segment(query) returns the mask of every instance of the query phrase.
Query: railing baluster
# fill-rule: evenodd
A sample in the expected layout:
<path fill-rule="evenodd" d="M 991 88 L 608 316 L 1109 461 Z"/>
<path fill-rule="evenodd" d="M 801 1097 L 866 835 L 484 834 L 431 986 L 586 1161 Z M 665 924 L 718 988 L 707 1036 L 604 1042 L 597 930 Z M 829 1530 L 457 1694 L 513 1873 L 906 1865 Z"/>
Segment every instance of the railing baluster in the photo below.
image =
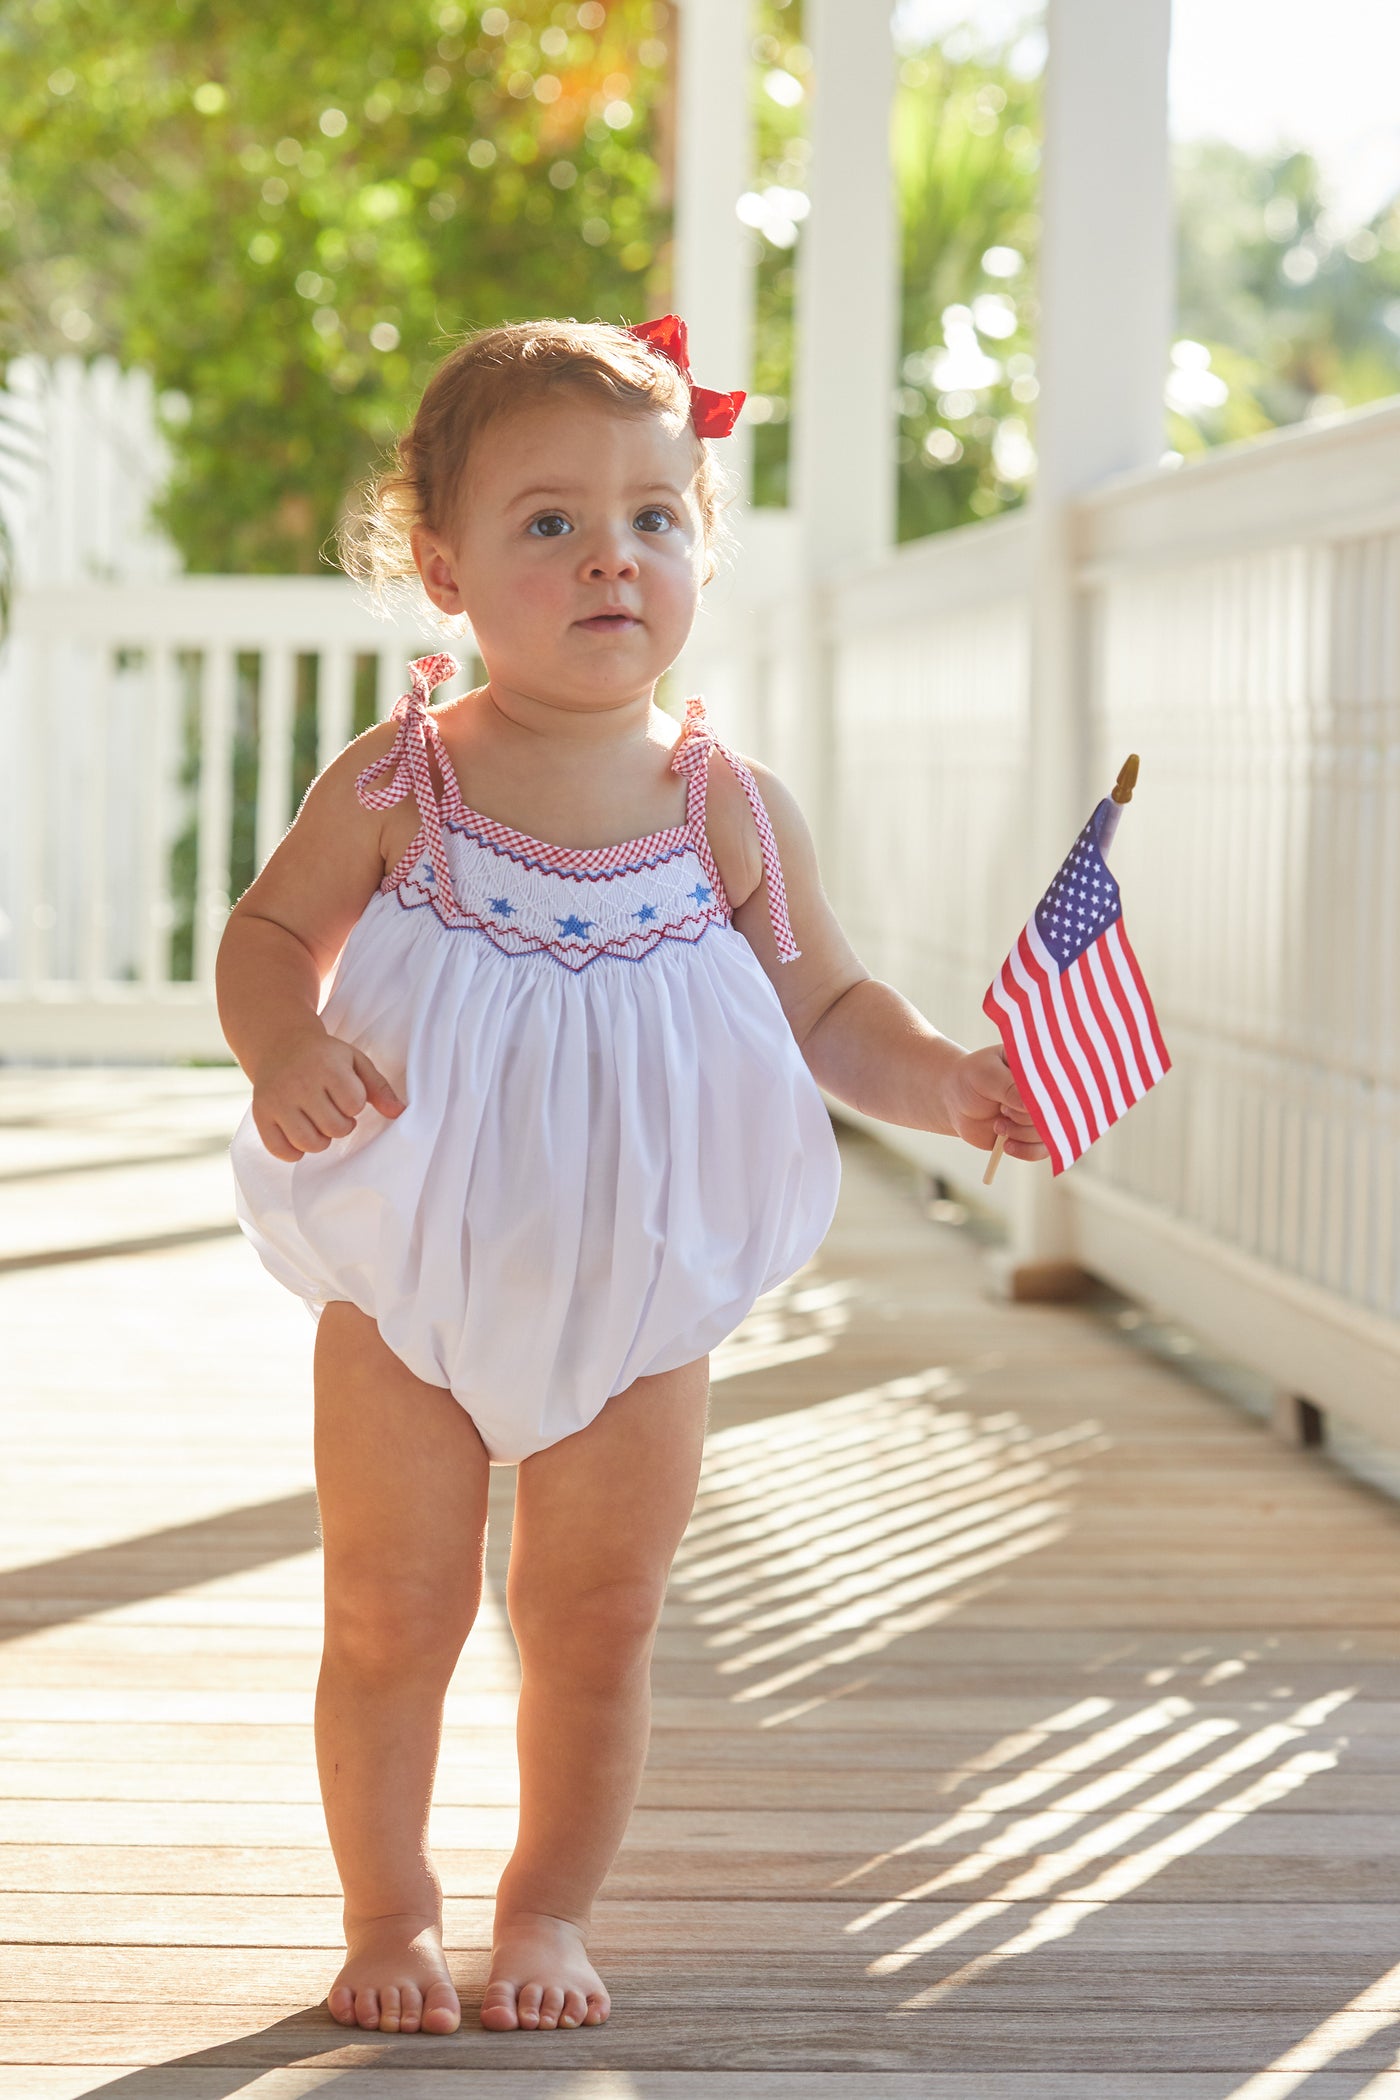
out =
<path fill-rule="evenodd" d="M 111 727 L 114 686 L 114 650 L 110 643 L 92 650 L 81 710 L 84 726 L 80 763 L 82 812 L 81 887 L 76 900 L 80 917 L 78 931 L 79 970 L 86 992 L 97 996 L 111 975 L 107 952 L 109 863 L 108 815 Z"/>
<path fill-rule="evenodd" d="M 376 713 L 379 720 L 387 719 L 396 701 L 407 688 L 409 681 L 407 665 L 402 645 L 380 649 L 377 653 Z"/>
<path fill-rule="evenodd" d="M 296 658 L 293 649 L 279 646 L 262 650 L 259 694 L 257 796 L 255 819 L 255 859 L 257 871 L 261 871 L 287 829 L 291 816 L 292 747 Z"/>
<path fill-rule="evenodd" d="M 33 686 L 19 712 L 26 748 L 25 769 L 28 791 L 20 800 L 23 840 L 17 932 L 20 974 L 27 993 L 32 997 L 48 979 L 55 914 L 46 874 L 47 826 L 59 822 L 55 791 L 51 725 L 48 711 L 54 703 L 55 650 L 45 639 L 27 643 Z"/>
<path fill-rule="evenodd" d="M 321 652 L 317 729 L 317 770 L 322 773 L 351 740 L 353 725 L 355 654 L 353 650 L 340 647 L 328 647 Z"/>
<path fill-rule="evenodd" d="M 200 754 L 197 876 L 194 936 L 194 972 L 197 983 L 212 991 L 216 950 L 228 912 L 232 801 L 231 767 L 235 658 L 232 646 L 224 645 L 204 650 L 200 694 Z"/>
<path fill-rule="evenodd" d="M 172 909 L 169 862 L 177 788 L 177 671 L 174 649 L 163 645 L 148 648 L 148 705 L 145 713 L 139 877 L 140 981 L 150 990 L 170 982 Z"/>

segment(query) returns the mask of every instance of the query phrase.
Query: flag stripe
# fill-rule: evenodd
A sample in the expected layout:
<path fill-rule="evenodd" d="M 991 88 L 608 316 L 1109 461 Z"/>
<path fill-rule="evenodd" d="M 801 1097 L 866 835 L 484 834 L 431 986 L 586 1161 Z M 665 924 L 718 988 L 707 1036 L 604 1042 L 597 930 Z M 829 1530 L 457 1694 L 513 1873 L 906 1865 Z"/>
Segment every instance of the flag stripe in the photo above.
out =
<path fill-rule="evenodd" d="M 1013 1005 L 1019 1024 L 1029 1092 L 1027 1107 L 1034 1101 L 1041 1104 L 1058 1133 L 1058 1143 L 1067 1165 L 1076 1155 L 1076 1148 L 1068 1129 L 1072 1120 L 1060 1090 L 1056 1087 L 1043 1054 L 1044 1044 L 1038 1027 L 1034 1003 L 1019 981 L 1016 951 L 1014 947 L 1001 968 L 1000 983 L 1005 996 Z"/>
<path fill-rule="evenodd" d="M 1047 982 L 1053 1004 L 1060 1048 L 1095 1138 L 1102 1135 L 1112 1121 L 1095 1072 L 1086 1051 L 1082 1032 L 1067 1003 L 1062 971 L 1041 940 L 1032 920 L 1026 930 L 1028 942 Z"/>
<path fill-rule="evenodd" d="M 1170 1067 L 1170 1061 L 1158 1027 L 1152 1003 L 1141 970 L 1125 929 L 1120 923 L 1116 932 L 1138 996 L 1148 1033 L 1145 1044 L 1150 1062 L 1155 1057 L 1154 1081 L 1161 1079 Z"/>
<path fill-rule="evenodd" d="M 1076 963 L 1083 997 L 1091 1007 L 1112 1060 L 1116 1085 L 1123 1104 L 1122 1113 L 1138 1098 L 1128 1073 L 1128 1067 L 1095 981 L 1090 956 L 1086 953 Z"/>
<path fill-rule="evenodd" d="M 1072 1163 L 1075 1154 L 1048 1094 L 1040 1087 L 1026 1033 L 1020 1003 L 1005 963 L 984 1001 L 984 1009 L 998 1026 L 1005 1050 L 1025 1106 L 1051 1156 L 1052 1170 L 1056 1175 Z M 1005 1016 L 1005 1026 L 998 1017 L 999 1013 Z"/>
<path fill-rule="evenodd" d="M 1148 1090 L 1137 1062 L 1133 1043 L 1125 1024 L 1114 986 L 1110 982 L 1106 973 L 1100 946 L 1097 942 L 1086 954 L 1109 1021 L 1123 1054 L 1127 1071 L 1129 1091 L 1134 1101 Z"/>
<path fill-rule="evenodd" d="M 1087 1055 L 1091 1057 L 1098 1075 L 1102 1096 L 1110 1104 L 1109 1123 L 1123 1114 L 1128 1104 L 1119 1083 L 1117 1067 L 1089 998 L 1089 987 L 1082 956 L 1061 975 L 1068 998 L 1072 1001 L 1081 1038 Z"/>
<path fill-rule="evenodd" d="M 1076 1154 L 1086 1148 L 1091 1141 L 1083 1110 L 1072 1083 L 1064 1069 L 1056 1030 L 1044 996 L 1045 989 L 1028 943 L 1027 930 L 1022 935 L 1010 958 L 1012 973 L 1028 994 L 1028 1010 L 1035 1027 L 1035 1039 L 1042 1053 L 1038 1062 L 1052 1079 L 1060 1102 L 1063 1119 L 1073 1126 L 1077 1139 Z"/>
<path fill-rule="evenodd" d="M 1145 1093 L 1160 1075 L 1154 1068 L 1156 1060 L 1137 988 L 1127 967 L 1119 943 L 1108 944 L 1105 937 L 1119 1009 L 1130 1035 L 1140 1070 L 1146 1075 L 1141 1091 Z"/>

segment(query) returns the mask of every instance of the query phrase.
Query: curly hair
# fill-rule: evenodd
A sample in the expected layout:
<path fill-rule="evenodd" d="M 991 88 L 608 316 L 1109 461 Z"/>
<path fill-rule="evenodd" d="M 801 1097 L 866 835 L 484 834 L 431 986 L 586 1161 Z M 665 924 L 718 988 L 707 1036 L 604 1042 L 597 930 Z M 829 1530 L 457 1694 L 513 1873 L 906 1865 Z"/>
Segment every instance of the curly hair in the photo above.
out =
<path fill-rule="evenodd" d="M 370 476 L 353 494 L 335 531 L 340 567 L 384 605 L 419 581 L 409 538 L 415 525 L 446 534 L 460 521 L 468 490 L 468 470 L 475 441 L 496 417 L 551 398 L 569 387 L 624 414 L 671 414 L 688 423 L 690 410 L 688 382 L 677 368 L 621 325 L 562 318 L 496 325 L 471 333 L 440 363 L 425 389 L 411 427 L 400 437 L 384 470 Z M 733 542 L 721 514 L 735 494 L 708 441 L 694 433 L 696 460 L 693 488 L 708 559 L 703 582 L 711 581 Z"/>

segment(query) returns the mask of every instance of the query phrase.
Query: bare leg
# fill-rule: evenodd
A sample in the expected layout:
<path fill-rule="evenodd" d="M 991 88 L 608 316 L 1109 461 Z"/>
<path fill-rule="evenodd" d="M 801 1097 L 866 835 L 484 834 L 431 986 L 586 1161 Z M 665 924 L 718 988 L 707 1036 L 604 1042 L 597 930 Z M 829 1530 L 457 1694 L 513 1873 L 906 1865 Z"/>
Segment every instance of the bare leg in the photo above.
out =
<path fill-rule="evenodd" d="M 694 1504 L 708 1401 L 709 1357 L 636 1383 L 608 1402 L 589 1427 L 520 1464 L 507 1600 L 523 1666 L 517 1728 L 522 1803 L 518 1842 L 498 1888 L 492 1965 L 480 2019 L 489 2028 L 549 2028 L 600 2023 L 609 2014 L 608 1994 L 585 1952 L 593 1899 L 620 1845 L 640 1781 L 650 1733 L 650 1656 L 671 1562 Z"/>
<path fill-rule="evenodd" d="M 316 1347 L 316 1475 L 325 1551 L 325 1645 L 316 1703 L 317 1753 L 328 1832 L 345 1894 L 346 1961 L 328 1996 L 329 2010 L 340 2023 L 390 2032 L 452 2033 L 460 2024 L 460 2006 L 441 1947 L 442 1890 L 427 1850 L 427 1825 L 446 1688 L 480 1601 L 489 1463 L 473 1421 L 445 1389 L 423 1383 L 386 1347 L 374 1323 L 350 1304 L 333 1303 L 321 1314 Z"/>

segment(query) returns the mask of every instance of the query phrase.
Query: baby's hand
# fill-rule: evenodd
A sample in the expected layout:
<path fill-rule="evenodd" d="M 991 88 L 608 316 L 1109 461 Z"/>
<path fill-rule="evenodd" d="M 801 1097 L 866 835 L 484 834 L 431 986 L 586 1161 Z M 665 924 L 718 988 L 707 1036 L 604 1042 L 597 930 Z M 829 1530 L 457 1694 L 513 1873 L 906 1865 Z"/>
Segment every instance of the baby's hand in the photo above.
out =
<path fill-rule="evenodd" d="M 1049 1154 L 1026 1110 L 1001 1046 L 994 1045 L 966 1053 L 948 1076 L 945 1100 L 955 1134 L 980 1150 L 992 1151 L 998 1136 L 1005 1135 L 1005 1156 L 1026 1160 L 1046 1159 Z"/>
<path fill-rule="evenodd" d="M 324 1151 L 331 1140 L 348 1134 L 367 1103 L 387 1118 L 396 1118 L 406 1106 L 364 1052 L 328 1034 L 318 1022 L 314 1029 L 298 1035 L 271 1056 L 255 1077 L 252 1107 L 253 1122 L 267 1150 L 280 1161 L 295 1162 L 306 1153 Z"/>

